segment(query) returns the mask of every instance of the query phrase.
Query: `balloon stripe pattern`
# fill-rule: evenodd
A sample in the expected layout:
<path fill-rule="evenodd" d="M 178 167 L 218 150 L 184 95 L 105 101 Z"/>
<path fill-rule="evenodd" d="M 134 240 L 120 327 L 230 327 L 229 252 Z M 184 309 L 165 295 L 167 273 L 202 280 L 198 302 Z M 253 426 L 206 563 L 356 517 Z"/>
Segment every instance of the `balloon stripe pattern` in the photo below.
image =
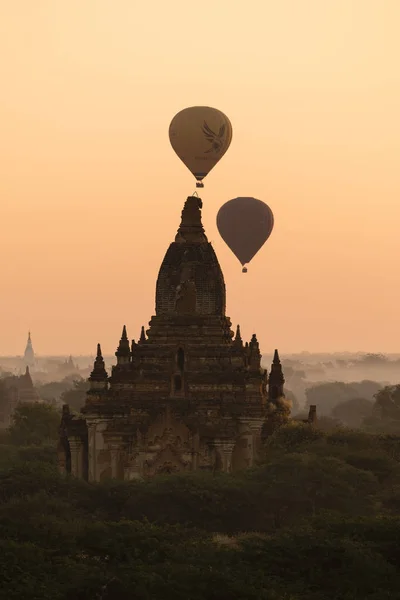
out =
<path fill-rule="evenodd" d="M 217 228 L 222 238 L 243 266 L 251 261 L 271 235 L 274 225 L 274 217 L 272 212 L 268 205 L 262 201 L 251 197 L 238 197 L 227 202 L 221 207 L 217 215 Z"/>

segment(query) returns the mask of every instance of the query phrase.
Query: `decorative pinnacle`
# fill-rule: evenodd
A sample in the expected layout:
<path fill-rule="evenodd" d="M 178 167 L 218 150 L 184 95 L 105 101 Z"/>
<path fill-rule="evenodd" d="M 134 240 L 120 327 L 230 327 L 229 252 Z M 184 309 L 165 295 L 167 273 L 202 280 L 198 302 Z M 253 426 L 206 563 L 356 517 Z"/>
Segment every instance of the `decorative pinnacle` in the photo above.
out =
<path fill-rule="evenodd" d="M 234 343 L 237 347 L 238 346 L 242 347 L 243 345 L 240 328 L 240 325 L 237 325 L 235 338 L 234 339 Z"/>
<path fill-rule="evenodd" d="M 101 347 L 99 343 L 97 345 L 97 351 L 96 358 L 94 362 L 94 367 L 89 379 L 89 381 L 103 381 L 108 379 L 107 373 L 105 369 L 105 364 L 102 356 Z"/>
<path fill-rule="evenodd" d="M 275 349 L 273 360 L 271 367 L 270 376 L 269 380 L 271 385 L 272 382 L 281 384 L 282 386 L 285 381 L 281 364 L 278 352 L 279 351 Z"/>
<path fill-rule="evenodd" d="M 256 334 L 254 333 L 252 336 L 249 346 L 251 347 L 249 348 L 259 348 L 259 345 Z"/>
<path fill-rule="evenodd" d="M 273 360 L 273 364 L 278 365 L 282 364 L 281 363 L 278 352 L 277 348 L 276 350 L 275 348 Z"/>
<path fill-rule="evenodd" d="M 130 348 L 128 336 L 127 335 L 126 327 L 124 324 L 121 337 L 116 353 L 115 353 L 117 357 L 120 356 L 129 356 L 130 352 Z"/>
<path fill-rule="evenodd" d="M 195 242 L 202 243 L 208 241 L 202 224 L 201 217 L 202 200 L 196 196 L 188 196 L 181 214 L 181 223 L 174 241 L 182 243 L 187 242 Z"/>
<path fill-rule="evenodd" d="M 143 343 L 146 342 L 146 338 L 144 326 L 141 327 L 141 332 L 139 340 L 139 343 Z"/>

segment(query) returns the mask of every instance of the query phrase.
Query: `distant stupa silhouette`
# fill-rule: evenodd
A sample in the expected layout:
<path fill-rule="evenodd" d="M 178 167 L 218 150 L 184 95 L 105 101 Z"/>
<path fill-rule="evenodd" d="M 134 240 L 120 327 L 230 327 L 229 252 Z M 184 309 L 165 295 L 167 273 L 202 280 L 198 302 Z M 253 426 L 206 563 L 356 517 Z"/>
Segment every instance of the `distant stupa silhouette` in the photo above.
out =
<path fill-rule="evenodd" d="M 27 344 L 25 349 L 23 363 L 24 363 L 24 367 L 33 367 L 35 364 L 35 356 L 32 344 L 30 331 L 29 333 L 28 331 L 28 337 Z"/>

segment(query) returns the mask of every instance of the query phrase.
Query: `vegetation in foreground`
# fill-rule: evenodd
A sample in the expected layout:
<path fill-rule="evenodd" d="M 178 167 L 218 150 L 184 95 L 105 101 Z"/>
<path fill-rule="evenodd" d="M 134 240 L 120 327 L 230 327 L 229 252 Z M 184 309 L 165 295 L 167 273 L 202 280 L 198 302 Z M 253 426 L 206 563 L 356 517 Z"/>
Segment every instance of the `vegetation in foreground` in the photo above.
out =
<path fill-rule="evenodd" d="M 377 435 L 341 429 L 324 432 L 301 425 L 288 425 L 274 434 L 267 445 L 262 463 L 253 469 L 234 476 L 208 473 L 162 477 L 146 482 L 90 484 L 59 476 L 55 464 L 56 420 L 51 409 L 43 405 L 19 406 L 13 428 L 2 437 L 0 451 L 0 598 L 11 600 L 133 600 L 236 600 L 380 600 L 400 598 L 400 439 L 394 436 Z"/>

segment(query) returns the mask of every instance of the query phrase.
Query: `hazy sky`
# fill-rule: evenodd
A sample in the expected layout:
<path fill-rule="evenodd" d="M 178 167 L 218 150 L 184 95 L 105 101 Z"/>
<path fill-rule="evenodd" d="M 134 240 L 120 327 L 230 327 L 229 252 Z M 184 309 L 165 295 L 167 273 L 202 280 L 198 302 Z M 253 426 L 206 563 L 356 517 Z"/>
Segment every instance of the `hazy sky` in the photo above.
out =
<path fill-rule="evenodd" d="M 92 353 L 99 340 L 105 353 L 114 352 L 124 323 L 135 339 L 154 313 L 155 282 L 162 258 L 178 227 L 182 205 L 195 188 L 192 177 L 170 147 L 167 130 L 173 115 L 186 106 L 207 105 L 219 108 L 229 116 L 234 130 L 231 148 L 205 181 L 203 221 L 223 269 L 227 288 L 227 312 L 247 340 L 256 330 L 262 351 L 335 350 L 399 351 L 400 149 L 400 0 L 152 0 L 0 0 L 0 275 L 0 354 L 22 354 L 29 328 L 37 353 Z M 239 195 L 254 196 L 267 202 L 275 214 L 275 228 L 269 241 L 251 263 L 248 274 L 243 276 L 238 262 L 218 236 L 215 214 L 224 202 Z"/>

